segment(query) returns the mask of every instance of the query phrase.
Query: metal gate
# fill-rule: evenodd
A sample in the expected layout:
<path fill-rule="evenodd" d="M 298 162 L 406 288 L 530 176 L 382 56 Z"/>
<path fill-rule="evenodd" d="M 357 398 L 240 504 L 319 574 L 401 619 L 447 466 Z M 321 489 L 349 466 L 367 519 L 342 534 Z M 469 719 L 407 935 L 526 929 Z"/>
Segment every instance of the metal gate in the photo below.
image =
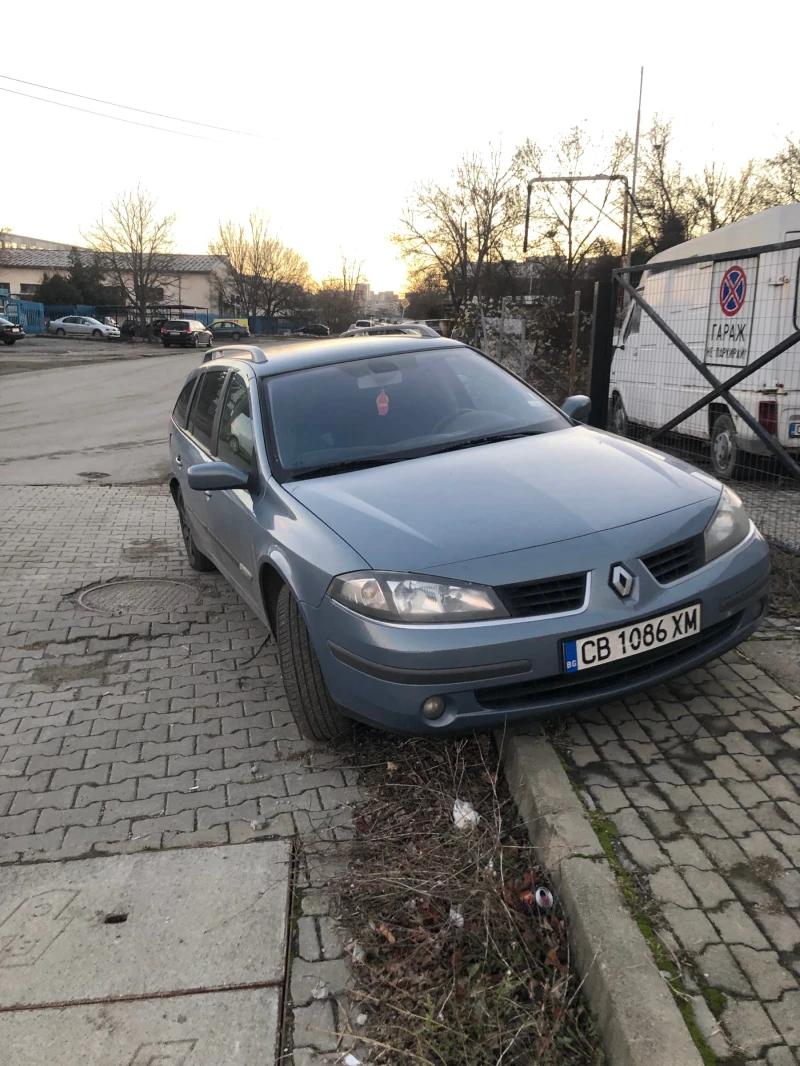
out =
<path fill-rule="evenodd" d="M 800 239 L 748 249 L 653 263 L 644 268 L 618 269 L 612 282 L 596 286 L 590 390 L 594 407 L 593 423 L 680 456 L 731 484 L 747 505 L 755 522 L 770 541 L 800 553 Z"/>
<path fill-rule="evenodd" d="M 11 321 L 21 325 L 27 334 L 41 334 L 45 332 L 44 308 L 42 304 L 24 300 L 12 299 L 4 300 L 3 314 Z"/>

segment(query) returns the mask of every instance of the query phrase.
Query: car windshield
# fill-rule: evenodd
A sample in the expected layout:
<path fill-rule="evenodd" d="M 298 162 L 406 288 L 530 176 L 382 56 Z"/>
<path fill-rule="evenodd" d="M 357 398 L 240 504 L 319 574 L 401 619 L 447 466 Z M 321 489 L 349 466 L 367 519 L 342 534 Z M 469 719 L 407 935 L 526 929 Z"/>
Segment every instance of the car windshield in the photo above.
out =
<path fill-rule="evenodd" d="M 569 420 L 536 392 L 480 354 L 467 348 L 393 354 L 327 365 L 265 378 L 276 471 L 286 479 L 308 477 L 390 462 L 512 438 L 568 428 Z"/>

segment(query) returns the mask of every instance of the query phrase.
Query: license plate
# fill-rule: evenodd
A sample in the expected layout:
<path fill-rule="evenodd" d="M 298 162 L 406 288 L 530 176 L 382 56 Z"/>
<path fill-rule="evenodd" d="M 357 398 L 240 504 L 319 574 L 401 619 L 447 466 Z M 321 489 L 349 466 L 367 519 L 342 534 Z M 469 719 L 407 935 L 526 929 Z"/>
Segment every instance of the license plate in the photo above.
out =
<path fill-rule="evenodd" d="M 646 652 L 681 640 L 699 633 L 701 628 L 701 607 L 699 603 L 681 609 L 623 627 L 564 642 L 564 667 L 566 672 L 575 672 L 607 664 L 625 658 L 631 658 Z"/>
<path fill-rule="evenodd" d="M 800 438 L 800 422 L 791 422 L 789 425 L 789 438 Z"/>

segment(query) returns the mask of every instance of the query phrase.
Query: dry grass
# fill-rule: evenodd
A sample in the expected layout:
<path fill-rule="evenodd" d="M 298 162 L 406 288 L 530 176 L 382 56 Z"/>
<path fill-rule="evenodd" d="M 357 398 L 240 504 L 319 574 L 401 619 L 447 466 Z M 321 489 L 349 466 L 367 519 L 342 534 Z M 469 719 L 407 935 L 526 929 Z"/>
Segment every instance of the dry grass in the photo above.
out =
<path fill-rule="evenodd" d="M 594 1066 L 604 1061 L 570 958 L 564 922 L 558 907 L 542 911 L 533 900 L 535 888 L 547 884 L 498 772 L 497 756 L 488 736 L 453 741 L 397 738 L 357 729 L 351 753 L 370 798 L 359 811 L 348 874 L 337 890 L 339 911 L 355 942 L 357 985 L 355 1014 L 363 1010 L 368 1022 L 354 1032 L 372 1048 L 370 1062 L 452 1066 Z M 454 799 L 468 800 L 481 816 L 477 827 L 461 830 L 453 825 Z"/>

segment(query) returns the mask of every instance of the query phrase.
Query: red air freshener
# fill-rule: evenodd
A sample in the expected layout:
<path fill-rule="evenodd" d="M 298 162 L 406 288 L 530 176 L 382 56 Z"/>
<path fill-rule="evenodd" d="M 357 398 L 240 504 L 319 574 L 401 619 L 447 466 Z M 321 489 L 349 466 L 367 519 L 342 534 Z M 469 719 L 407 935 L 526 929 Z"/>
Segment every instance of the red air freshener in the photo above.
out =
<path fill-rule="evenodd" d="M 377 409 L 379 416 L 384 416 L 388 413 L 389 407 L 389 397 L 382 389 L 376 400 Z"/>

